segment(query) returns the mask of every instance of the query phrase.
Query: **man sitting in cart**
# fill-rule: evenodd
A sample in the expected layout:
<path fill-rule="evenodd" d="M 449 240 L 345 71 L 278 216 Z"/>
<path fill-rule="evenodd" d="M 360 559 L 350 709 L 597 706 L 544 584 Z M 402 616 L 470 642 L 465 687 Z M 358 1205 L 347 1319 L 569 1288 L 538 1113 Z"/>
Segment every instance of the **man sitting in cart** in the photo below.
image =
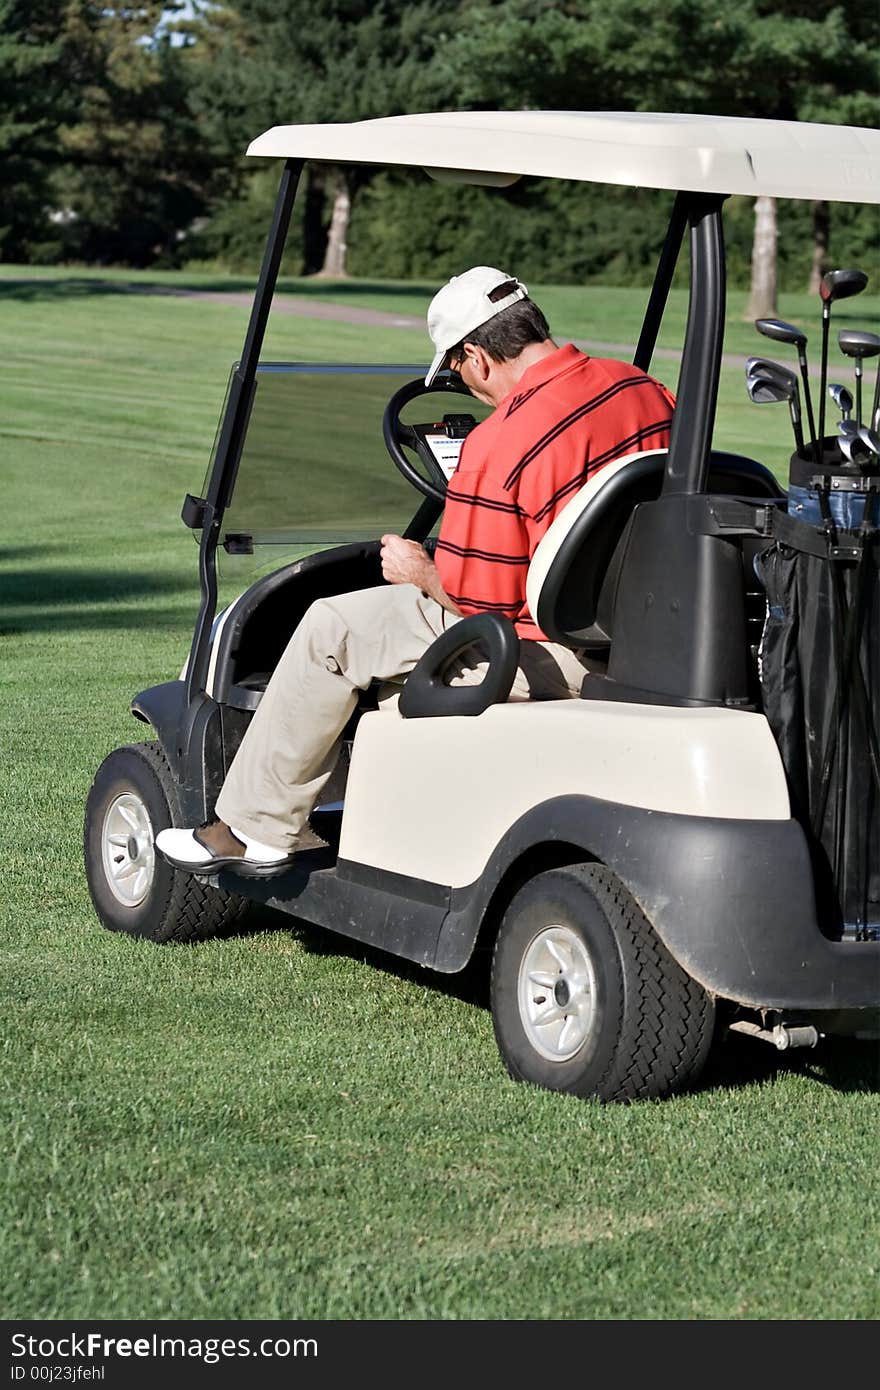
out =
<path fill-rule="evenodd" d="M 491 267 L 477 266 L 452 279 L 433 297 L 426 320 L 436 352 L 425 379 L 428 386 L 443 368 L 456 372 L 472 394 L 495 410 L 469 434 L 450 482 L 434 558 L 417 542 L 386 534 L 380 542 L 384 585 L 315 601 L 302 619 L 269 682 L 217 798 L 215 819 L 196 829 L 164 829 L 155 845 L 173 865 L 207 876 L 226 868 L 262 877 L 285 871 L 308 834 L 308 818 L 336 763 L 344 729 L 362 692 L 373 682 L 402 681 L 442 631 L 467 614 L 486 612 L 508 616 L 520 639 L 519 665 L 510 700 L 577 698 L 587 669 L 576 651 L 548 640 L 535 624 L 526 604 L 526 575 L 536 547 L 562 508 L 600 468 L 625 455 L 668 447 L 674 399 L 665 387 L 633 365 L 589 356 L 571 344 L 556 346 L 546 319 L 520 280 Z M 481 680 L 483 670 L 477 653 L 455 679 L 468 685 Z"/>

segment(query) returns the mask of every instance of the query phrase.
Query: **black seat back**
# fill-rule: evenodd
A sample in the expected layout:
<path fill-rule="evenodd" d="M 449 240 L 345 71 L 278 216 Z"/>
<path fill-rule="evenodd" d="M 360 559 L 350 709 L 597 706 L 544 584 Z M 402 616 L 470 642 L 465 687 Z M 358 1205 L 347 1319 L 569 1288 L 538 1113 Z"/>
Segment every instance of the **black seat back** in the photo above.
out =
<path fill-rule="evenodd" d="M 655 500 L 661 493 L 667 457 L 665 450 L 631 456 L 610 465 L 584 486 L 556 519 L 537 549 L 529 569 L 528 603 L 538 625 L 551 640 L 590 651 L 606 650 L 612 638 L 614 599 L 631 520 L 639 504 Z M 772 473 L 761 463 L 746 457 L 723 452 L 712 452 L 707 492 L 743 497 L 777 499 L 785 495 Z"/>

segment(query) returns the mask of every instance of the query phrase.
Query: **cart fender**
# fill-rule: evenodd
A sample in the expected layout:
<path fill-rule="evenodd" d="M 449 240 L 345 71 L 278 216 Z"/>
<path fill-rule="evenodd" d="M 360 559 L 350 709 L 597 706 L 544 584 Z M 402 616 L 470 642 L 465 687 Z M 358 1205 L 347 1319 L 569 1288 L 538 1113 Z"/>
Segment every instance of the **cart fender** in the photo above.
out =
<path fill-rule="evenodd" d="M 220 707 L 207 695 L 198 695 L 189 706 L 186 700 L 186 682 L 177 680 L 149 688 L 132 699 L 131 709 L 135 717 L 152 726 L 167 758 L 177 785 L 183 823 L 199 823 L 208 817 L 225 775 Z"/>
<path fill-rule="evenodd" d="M 511 828 L 495 850 L 478 882 L 451 893 L 449 910 L 438 938 L 434 967 L 446 971 L 461 969 L 470 957 L 486 913 L 506 874 L 540 845 L 548 863 L 594 858 L 611 868 L 641 908 L 671 955 L 689 975 L 714 994 L 753 1007 L 784 1009 L 876 1009 L 880 1003 L 880 941 L 832 941 L 822 933 L 817 917 L 810 855 L 804 834 L 797 821 L 739 821 L 672 815 L 570 795 L 534 808 Z"/>

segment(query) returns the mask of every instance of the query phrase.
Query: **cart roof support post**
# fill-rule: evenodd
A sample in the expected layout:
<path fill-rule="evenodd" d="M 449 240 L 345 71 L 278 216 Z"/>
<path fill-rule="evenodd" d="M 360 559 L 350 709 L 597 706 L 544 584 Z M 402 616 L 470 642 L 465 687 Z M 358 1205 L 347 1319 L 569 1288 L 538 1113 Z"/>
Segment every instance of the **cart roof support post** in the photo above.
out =
<path fill-rule="evenodd" d="M 688 317 L 664 489 L 664 494 L 693 494 L 705 491 L 715 414 L 724 334 L 726 287 L 723 231 L 721 211 L 724 199 L 718 196 L 688 195 L 687 214 L 690 231 L 690 293 Z"/>
<path fill-rule="evenodd" d="M 284 166 L 251 313 L 241 359 L 234 370 L 205 502 L 199 561 L 201 603 L 187 666 L 186 695 L 188 704 L 204 690 L 209 657 L 209 640 L 217 602 L 216 552 L 223 513 L 230 502 L 254 396 L 257 369 L 290 221 L 293 204 L 304 161 L 288 160 Z"/>

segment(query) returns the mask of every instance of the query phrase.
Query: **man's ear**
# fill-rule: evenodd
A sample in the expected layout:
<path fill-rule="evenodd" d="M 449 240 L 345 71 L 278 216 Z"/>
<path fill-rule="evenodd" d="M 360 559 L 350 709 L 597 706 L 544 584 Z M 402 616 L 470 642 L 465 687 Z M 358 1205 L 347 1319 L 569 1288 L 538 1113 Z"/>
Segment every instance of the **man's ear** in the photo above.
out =
<path fill-rule="evenodd" d="M 471 359 L 473 369 L 481 381 L 487 381 L 492 369 L 492 360 L 481 346 L 465 342 L 464 349 Z"/>

